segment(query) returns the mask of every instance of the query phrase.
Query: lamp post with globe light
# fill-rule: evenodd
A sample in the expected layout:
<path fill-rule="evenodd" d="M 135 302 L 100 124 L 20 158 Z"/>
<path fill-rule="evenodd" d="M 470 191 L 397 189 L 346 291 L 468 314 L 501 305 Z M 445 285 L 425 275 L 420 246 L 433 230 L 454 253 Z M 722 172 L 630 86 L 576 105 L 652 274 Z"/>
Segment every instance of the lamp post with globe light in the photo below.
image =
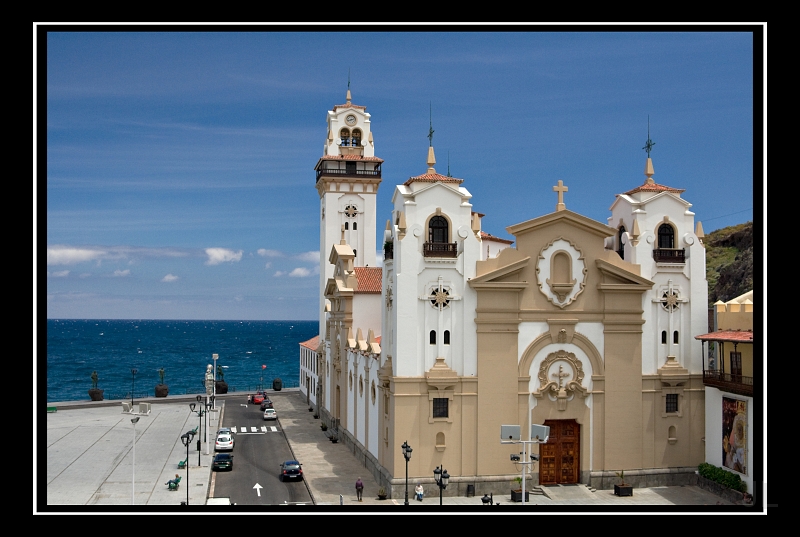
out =
<path fill-rule="evenodd" d="M 136 434 L 136 424 L 141 417 L 137 416 L 131 419 L 131 423 L 133 424 L 133 436 L 132 459 L 132 505 L 136 504 L 135 503 L 135 456 Z"/>
<path fill-rule="evenodd" d="M 404 505 L 409 505 L 408 496 L 408 463 L 411 457 L 412 449 L 405 440 L 401 447 L 403 451 L 403 455 L 406 463 L 405 468 L 405 498 Z"/>
<path fill-rule="evenodd" d="M 437 468 L 433 471 L 435 480 L 439 488 L 440 492 L 440 507 L 442 504 L 442 492 L 446 487 L 448 485 L 450 476 L 447 471 L 437 466 Z"/>
<path fill-rule="evenodd" d="M 186 451 L 187 455 L 186 460 L 186 486 L 187 494 L 186 505 L 189 506 L 189 461 L 188 463 L 189 455 L 189 446 L 194 438 L 194 434 L 192 431 L 188 431 L 180 437 L 181 441 L 186 447 Z"/>

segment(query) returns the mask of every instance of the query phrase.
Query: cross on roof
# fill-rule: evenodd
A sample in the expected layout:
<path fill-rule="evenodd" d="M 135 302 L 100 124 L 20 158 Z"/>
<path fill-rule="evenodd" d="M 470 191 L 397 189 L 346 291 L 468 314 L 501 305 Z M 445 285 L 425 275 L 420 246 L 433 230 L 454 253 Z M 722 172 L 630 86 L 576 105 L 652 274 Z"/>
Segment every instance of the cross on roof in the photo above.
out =
<path fill-rule="evenodd" d="M 567 209 L 563 201 L 563 196 L 564 192 L 568 191 L 568 187 L 563 186 L 563 181 L 559 179 L 558 185 L 553 187 L 553 191 L 558 192 L 558 202 L 556 207 L 556 211 L 561 211 Z"/>

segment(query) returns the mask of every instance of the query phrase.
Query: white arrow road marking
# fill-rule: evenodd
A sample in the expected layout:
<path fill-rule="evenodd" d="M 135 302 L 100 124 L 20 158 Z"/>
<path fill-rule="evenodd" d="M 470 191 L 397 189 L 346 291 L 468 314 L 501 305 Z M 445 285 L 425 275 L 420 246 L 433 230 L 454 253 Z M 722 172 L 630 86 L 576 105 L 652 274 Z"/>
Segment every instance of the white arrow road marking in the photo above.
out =
<path fill-rule="evenodd" d="M 260 498 L 260 489 L 263 488 L 262 486 L 257 483 L 256 483 L 253 488 L 257 490 L 257 493 Z"/>

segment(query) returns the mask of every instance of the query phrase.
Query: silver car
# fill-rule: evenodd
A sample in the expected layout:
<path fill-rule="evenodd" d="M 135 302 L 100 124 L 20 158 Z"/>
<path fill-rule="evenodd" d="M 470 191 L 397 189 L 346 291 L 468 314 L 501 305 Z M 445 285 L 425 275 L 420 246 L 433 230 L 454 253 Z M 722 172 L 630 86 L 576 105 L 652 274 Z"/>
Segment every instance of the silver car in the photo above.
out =
<path fill-rule="evenodd" d="M 228 434 L 221 434 L 216 438 L 215 445 L 215 451 L 232 451 L 234 447 L 234 439 L 232 435 Z"/>

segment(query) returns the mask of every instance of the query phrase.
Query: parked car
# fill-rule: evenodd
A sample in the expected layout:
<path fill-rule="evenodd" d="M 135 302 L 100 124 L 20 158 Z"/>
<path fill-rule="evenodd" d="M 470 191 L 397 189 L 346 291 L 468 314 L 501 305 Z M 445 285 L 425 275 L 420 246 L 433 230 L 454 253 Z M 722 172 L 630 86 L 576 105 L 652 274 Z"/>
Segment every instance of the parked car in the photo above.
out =
<path fill-rule="evenodd" d="M 273 405 L 271 401 L 267 398 L 265 398 L 263 402 L 261 404 L 260 409 L 263 411 L 269 408 L 273 408 Z"/>
<path fill-rule="evenodd" d="M 264 401 L 265 397 L 263 394 L 258 394 L 258 393 L 254 395 L 253 395 L 251 400 L 253 404 L 260 404 Z"/>
<path fill-rule="evenodd" d="M 230 451 L 234 449 L 234 439 L 232 435 L 220 434 L 222 435 L 217 436 L 215 443 L 215 451 Z"/>
<path fill-rule="evenodd" d="M 233 436 L 231 429 L 227 427 L 222 427 L 224 428 L 221 428 L 217 431 L 216 436 L 224 435 Z"/>
<path fill-rule="evenodd" d="M 277 420 L 277 414 L 276 410 L 271 408 L 268 408 L 264 410 L 263 419 L 266 420 Z"/>
<path fill-rule="evenodd" d="M 279 478 L 282 482 L 284 480 L 297 478 L 302 480 L 303 476 L 301 465 L 298 461 L 294 460 L 289 460 L 284 462 L 280 466 L 280 473 Z"/>
<path fill-rule="evenodd" d="M 221 470 L 223 469 L 232 470 L 233 464 L 233 455 L 229 453 L 218 453 L 214 456 L 213 463 L 213 470 Z"/>

